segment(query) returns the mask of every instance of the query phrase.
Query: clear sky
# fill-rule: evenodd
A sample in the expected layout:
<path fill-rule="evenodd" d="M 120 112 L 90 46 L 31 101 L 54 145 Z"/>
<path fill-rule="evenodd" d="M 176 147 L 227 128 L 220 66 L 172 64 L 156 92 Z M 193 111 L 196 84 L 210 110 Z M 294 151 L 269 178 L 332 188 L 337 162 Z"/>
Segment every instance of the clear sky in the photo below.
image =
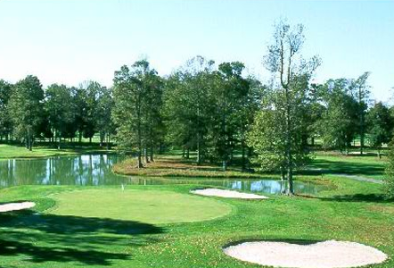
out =
<path fill-rule="evenodd" d="M 321 82 L 328 78 L 357 77 L 367 70 L 372 73 L 370 80 L 373 96 L 379 100 L 386 101 L 393 95 L 394 79 L 394 0 L 349 1 L 249 0 L 0 0 L 0 78 L 14 82 L 29 74 L 37 75 L 45 86 L 54 82 L 77 85 L 86 80 L 95 80 L 107 86 L 111 86 L 114 72 L 122 65 L 131 63 L 146 56 L 161 75 L 168 74 L 193 56 L 201 55 L 218 63 L 224 61 L 243 61 L 250 71 L 263 79 L 269 79 L 269 74 L 264 70 L 262 59 L 266 52 L 266 48 L 271 39 L 274 22 L 281 18 L 287 18 L 291 24 L 300 23 L 305 24 L 307 41 L 303 51 L 306 57 L 317 54 L 323 59 L 323 64 L 318 70 L 316 79 Z"/>

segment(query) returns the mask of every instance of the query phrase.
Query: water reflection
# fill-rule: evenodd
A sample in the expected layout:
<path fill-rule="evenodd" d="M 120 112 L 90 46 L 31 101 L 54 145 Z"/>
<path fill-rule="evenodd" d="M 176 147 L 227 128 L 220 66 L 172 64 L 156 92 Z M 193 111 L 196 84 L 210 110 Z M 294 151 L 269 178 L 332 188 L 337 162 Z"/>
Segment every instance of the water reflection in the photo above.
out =
<path fill-rule="evenodd" d="M 65 156 L 36 160 L 11 160 L 0 161 L 0 187 L 7 187 L 21 185 L 75 185 L 88 186 L 129 184 L 146 185 L 177 184 L 194 184 L 208 186 L 219 186 L 231 189 L 257 192 L 275 194 L 283 192 L 286 188 L 282 182 L 275 180 L 257 180 L 217 179 L 179 178 L 173 179 L 130 177 L 119 176 L 112 173 L 111 167 L 116 163 L 123 160 L 123 156 L 112 154 L 95 155 Z M 328 187 L 305 183 L 295 182 L 294 188 L 297 193 L 315 194 L 319 191 L 326 189 Z"/>

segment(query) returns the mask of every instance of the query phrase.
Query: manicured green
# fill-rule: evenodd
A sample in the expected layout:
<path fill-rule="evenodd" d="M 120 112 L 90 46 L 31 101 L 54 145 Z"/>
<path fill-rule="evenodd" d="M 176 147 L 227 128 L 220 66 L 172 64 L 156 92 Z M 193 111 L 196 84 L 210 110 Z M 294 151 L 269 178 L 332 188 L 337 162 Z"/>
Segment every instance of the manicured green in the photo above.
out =
<path fill-rule="evenodd" d="M 202 197 L 194 197 L 206 201 L 218 200 L 222 203 L 233 207 L 232 213 L 214 220 L 190 223 L 156 224 L 131 220 L 122 220 L 111 218 L 90 218 L 78 216 L 54 215 L 50 208 L 62 207 L 62 202 L 56 204 L 56 199 L 75 193 L 86 194 L 87 198 L 78 203 L 81 207 L 85 206 L 84 202 L 102 202 L 94 200 L 92 192 L 101 192 L 103 197 L 114 191 L 120 191 L 119 187 L 100 187 L 42 186 L 23 186 L 4 189 L 0 191 L 0 202 L 23 200 L 32 200 L 39 204 L 34 210 L 41 213 L 20 212 L 0 214 L 0 267 L 27 268 L 92 267 L 131 267 L 135 268 L 150 267 L 207 267 L 221 267 L 225 268 L 246 267 L 260 267 L 232 259 L 223 254 L 222 246 L 238 241 L 260 239 L 264 240 L 317 241 L 333 239 L 360 242 L 377 248 L 388 254 L 392 259 L 374 268 L 390 268 L 394 266 L 394 203 L 388 202 L 381 197 L 382 185 L 355 181 L 338 177 L 319 177 L 319 182 L 336 185 L 335 189 L 321 193 L 315 198 L 274 196 L 267 200 L 251 201 Z M 191 185 L 175 186 L 127 186 L 126 191 L 143 196 L 150 192 L 154 192 L 163 196 L 170 193 L 182 194 L 188 199 L 190 189 L 196 187 Z M 159 218 L 166 213 L 166 208 L 150 216 Z M 301 178 L 305 180 L 317 180 L 311 176 Z M 147 208 L 148 202 L 139 209 Z"/>
<path fill-rule="evenodd" d="M 52 196 L 58 205 L 53 209 L 49 210 L 49 214 L 64 216 L 71 216 L 101 218 L 106 218 L 127 221 L 135 221 L 153 224 L 159 224 L 185 222 L 191 222 L 209 220 L 229 214 L 232 209 L 230 205 L 211 199 L 205 199 L 195 196 L 188 195 L 167 191 L 154 191 L 156 190 L 145 191 L 129 189 L 123 191 L 120 189 L 95 189 L 66 192 Z"/>

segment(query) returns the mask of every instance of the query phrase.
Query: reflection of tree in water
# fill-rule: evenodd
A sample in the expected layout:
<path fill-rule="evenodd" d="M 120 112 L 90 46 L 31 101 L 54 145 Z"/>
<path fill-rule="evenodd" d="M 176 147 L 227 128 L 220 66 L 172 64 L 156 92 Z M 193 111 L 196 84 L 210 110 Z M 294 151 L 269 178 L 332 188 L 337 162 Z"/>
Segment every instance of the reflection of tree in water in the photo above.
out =
<path fill-rule="evenodd" d="M 112 171 L 112 166 L 125 158 L 116 154 L 110 155 L 100 154 L 102 155 L 84 155 L 52 158 L 45 160 L 16 160 L 0 161 L 0 187 L 5 187 L 15 185 L 38 184 L 61 185 L 114 185 L 127 184 L 150 185 L 173 184 L 194 184 L 206 187 L 213 186 L 218 186 L 236 190 L 251 191 L 259 193 L 264 193 L 277 194 L 286 190 L 285 185 L 281 181 L 275 180 L 220 179 L 184 178 L 169 179 L 143 178 L 134 177 L 130 178 L 115 175 Z M 295 182 L 294 187 L 296 193 L 305 194 L 314 194 L 326 187 L 318 186 L 311 183 L 307 183 Z"/>

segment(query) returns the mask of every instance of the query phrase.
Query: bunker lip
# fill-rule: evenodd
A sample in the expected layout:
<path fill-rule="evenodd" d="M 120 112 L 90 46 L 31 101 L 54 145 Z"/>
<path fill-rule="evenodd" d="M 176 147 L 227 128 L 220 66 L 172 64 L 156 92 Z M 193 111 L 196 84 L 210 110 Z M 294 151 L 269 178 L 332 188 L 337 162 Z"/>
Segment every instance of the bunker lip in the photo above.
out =
<path fill-rule="evenodd" d="M 225 254 L 242 261 L 266 266 L 290 268 L 344 268 L 359 267 L 369 265 L 382 263 L 388 259 L 387 255 L 375 248 L 354 242 L 339 241 L 331 240 L 312 244 L 302 245 L 284 242 L 260 241 L 242 243 L 225 247 L 223 250 Z"/>
<path fill-rule="evenodd" d="M 205 189 L 200 189 L 189 191 L 192 193 L 198 195 L 206 196 L 219 197 L 227 198 L 242 199 L 268 199 L 268 197 L 260 195 L 239 192 L 230 190 L 226 190 L 213 188 L 209 188 Z"/>
<path fill-rule="evenodd" d="M 16 211 L 21 210 L 28 209 L 34 207 L 36 204 L 33 202 L 14 202 L 16 203 L 12 203 L 2 204 L 0 206 L 0 213 Z"/>

